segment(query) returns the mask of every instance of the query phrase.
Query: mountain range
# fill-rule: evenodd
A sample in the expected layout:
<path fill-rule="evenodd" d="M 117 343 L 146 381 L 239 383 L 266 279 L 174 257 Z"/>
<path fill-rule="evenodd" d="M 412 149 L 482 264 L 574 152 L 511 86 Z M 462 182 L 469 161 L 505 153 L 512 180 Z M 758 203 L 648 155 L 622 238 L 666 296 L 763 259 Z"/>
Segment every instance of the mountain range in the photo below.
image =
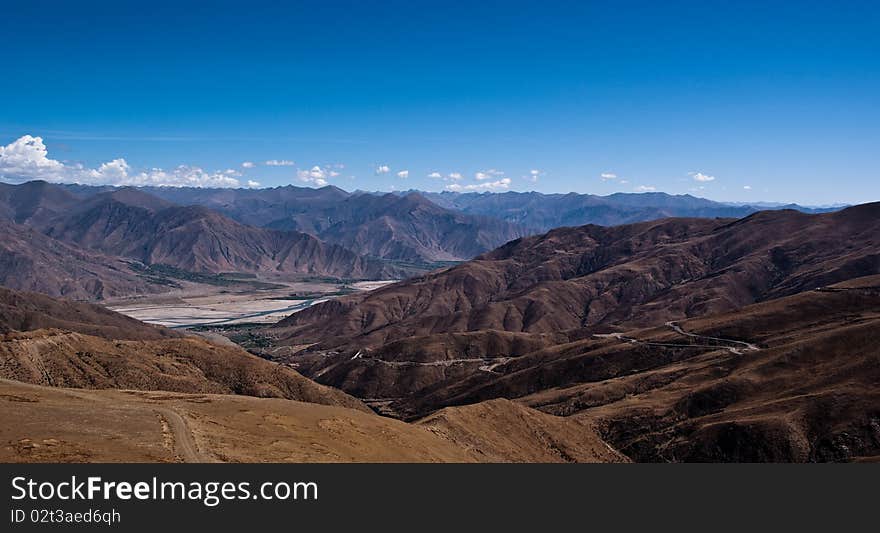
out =
<path fill-rule="evenodd" d="M 473 193 L 411 191 L 394 193 L 348 192 L 330 185 L 318 189 L 290 186 L 263 189 L 229 189 L 158 187 L 142 187 L 142 191 L 182 206 L 198 205 L 215 210 L 247 225 L 302 231 L 328 242 L 341 245 L 361 254 L 393 260 L 431 262 L 467 260 L 521 236 L 542 233 L 557 227 L 591 224 L 614 225 L 673 217 L 726 217 L 739 218 L 768 208 L 764 206 L 732 205 L 686 195 L 671 195 L 664 193 L 614 194 L 607 196 L 587 194 L 544 194 L 535 192 Z M 84 195 L 105 192 L 113 188 L 66 185 L 69 190 Z M 833 211 L 840 208 L 814 208 L 788 204 L 774 206 L 773 209 L 793 209 L 810 213 Z"/>
<path fill-rule="evenodd" d="M 331 185 L 318 189 L 287 186 L 268 189 L 146 188 L 142 191 L 181 206 L 197 206 L 206 207 L 250 226 L 302 232 L 316 237 L 325 242 L 342 246 L 363 255 L 386 260 L 430 265 L 437 262 L 465 260 L 525 234 L 524 229 L 494 218 L 470 215 L 443 208 L 427 200 L 422 194 L 414 193 L 408 195 L 349 193 Z M 107 192 L 107 188 L 88 188 L 80 186 L 68 186 L 79 195 L 86 195 Z"/>
<path fill-rule="evenodd" d="M 792 209 L 809 213 L 817 213 L 834 211 L 844 206 L 823 208 L 805 207 L 794 204 L 776 204 L 772 206 L 745 204 L 736 205 L 716 202 L 690 195 L 671 195 L 660 192 L 632 193 L 617 193 L 605 196 L 572 193 L 562 194 L 545 194 L 533 192 L 476 193 L 460 193 L 447 191 L 440 193 L 424 193 L 427 198 L 444 207 L 475 215 L 488 216 L 506 221 L 528 229 L 530 233 L 542 233 L 558 227 L 592 224 L 610 226 L 673 217 L 740 218 L 761 210 L 772 209 Z"/>
<path fill-rule="evenodd" d="M 369 293 L 338 299 L 296 314 L 278 324 L 276 331 L 331 347 L 352 343 L 368 348 L 405 338 L 441 333 L 488 330 L 544 334 L 585 327 L 610 326 L 636 327 L 731 310 L 753 303 L 880 271 L 880 202 L 849 208 L 835 213 L 811 215 L 789 210 L 760 212 L 742 219 L 667 219 L 614 227 L 586 226 L 559 229 L 537 236 L 519 239 L 458 266 L 401 282 Z M 314 330 L 309 325 L 314 322 L 323 324 Z M 333 324 L 324 324 L 331 315 Z"/>
<path fill-rule="evenodd" d="M 704 216 L 737 215 L 753 211 L 750 207 L 733 207 L 687 196 L 651 195 L 542 195 L 538 193 L 473 194 L 431 193 L 382 194 L 350 193 L 331 186 L 315 189 L 290 186 L 267 189 L 126 188 L 58 185 L 35 180 L 18 185 L 0 184 L 0 227 L 4 235 L 4 256 L 0 261 L 0 278 L 5 286 L 80 299 L 100 300 L 120 296 L 161 292 L 180 286 L 180 280 L 199 281 L 199 276 L 232 273 L 254 273 L 275 276 L 317 276 L 344 279 L 400 279 L 472 258 L 507 242 L 539 231 L 543 226 L 597 220 L 601 222 L 648 219 L 683 213 Z M 525 219 L 516 212 L 530 213 Z"/>
<path fill-rule="evenodd" d="M 410 192 L 385 194 L 290 187 L 254 190 L 91 187 L 30 182 L 0 186 L 0 354 L 0 401 L 5 401 L 2 458 L 7 460 L 300 461 L 865 461 L 880 458 L 880 202 L 838 209 L 722 204 L 686 195 L 544 195 L 537 193 L 467 194 Z M 398 280 L 365 293 L 346 291 L 309 302 L 278 323 L 203 327 L 197 332 L 151 326 L 84 301 L 149 295 L 205 283 L 230 282 L 243 275 L 273 279 Z"/>
<path fill-rule="evenodd" d="M 793 461 L 843 459 L 876 453 L 880 439 L 875 427 L 880 410 L 877 401 L 878 286 L 880 282 L 880 204 L 867 204 L 832 213 L 811 215 L 789 210 L 760 212 L 741 219 L 671 219 L 613 227 L 586 226 L 560 229 L 512 242 L 464 264 L 362 294 L 349 296 L 311 307 L 261 331 L 272 344 L 296 347 L 282 359 L 316 380 L 375 402 L 388 414 L 404 418 L 421 417 L 440 408 L 501 397 L 515 399 L 553 414 L 584 416 L 603 423 L 602 437 L 632 458 L 646 460 Z M 779 424 L 777 418 L 796 415 L 785 409 L 807 409 L 797 423 Z M 746 405 L 769 420 L 766 424 L 737 411 Z M 842 409 L 831 416 L 820 405 Z"/>
<path fill-rule="evenodd" d="M 0 289 L 0 434 L 7 444 L 0 449 L 0 460 L 22 462 L 147 461 L 151 462 L 364 461 L 496 462 L 505 461 L 559 462 L 583 461 L 624 462 L 629 460 L 602 441 L 589 422 L 566 419 L 502 400 L 442 411 L 411 425 L 374 414 L 358 400 L 338 390 L 314 383 L 291 369 L 248 354 L 238 347 L 222 346 L 123 317 L 95 305 L 58 300 L 41 295 Z M 544 441 L 531 438 L 535 434 L 544 435 Z"/>

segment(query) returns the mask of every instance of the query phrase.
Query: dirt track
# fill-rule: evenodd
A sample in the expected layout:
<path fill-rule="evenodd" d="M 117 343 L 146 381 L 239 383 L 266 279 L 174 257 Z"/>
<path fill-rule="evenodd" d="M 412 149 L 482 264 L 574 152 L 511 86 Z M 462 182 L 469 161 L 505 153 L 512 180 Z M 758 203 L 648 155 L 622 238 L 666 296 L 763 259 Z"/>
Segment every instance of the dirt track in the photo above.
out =
<path fill-rule="evenodd" d="M 614 338 L 622 342 L 627 342 L 631 344 L 641 344 L 649 346 L 671 347 L 684 348 L 696 348 L 725 349 L 736 355 L 743 355 L 743 351 L 758 351 L 760 348 L 753 344 L 746 342 L 737 340 L 701 335 L 685 331 L 673 321 L 668 321 L 665 325 L 671 328 L 678 334 L 700 340 L 710 341 L 708 344 L 683 344 L 649 341 L 645 341 L 631 337 L 626 336 L 620 333 L 598 334 L 594 334 L 593 337 L 600 338 Z M 727 344 L 717 344 L 719 343 L 730 343 L 738 346 L 731 346 Z"/>
<path fill-rule="evenodd" d="M 193 438 L 192 433 L 185 418 L 173 409 L 164 407 L 157 407 L 156 410 L 160 415 L 168 424 L 169 429 L 173 437 L 174 449 L 184 462 L 189 463 L 198 463 L 213 462 L 210 458 L 202 454 L 199 450 Z"/>

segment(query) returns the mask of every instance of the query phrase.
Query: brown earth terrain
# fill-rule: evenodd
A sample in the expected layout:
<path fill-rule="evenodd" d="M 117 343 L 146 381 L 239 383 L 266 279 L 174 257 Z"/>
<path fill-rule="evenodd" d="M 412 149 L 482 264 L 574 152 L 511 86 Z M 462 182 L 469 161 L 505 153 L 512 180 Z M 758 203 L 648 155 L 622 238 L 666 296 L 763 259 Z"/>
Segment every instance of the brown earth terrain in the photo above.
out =
<path fill-rule="evenodd" d="M 96 305 L 55 299 L 42 295 L 0 289 L 0 377 L 35 384 L 74 388 L 160 390 L 193 393 L 239 394 L 263 397 L 278 397 L 368 410 L 361 402 L 338 390 L 315 383 L 293 370 L 257 357 L 234 345 L 217 345 L 195 337 L 187 337 L 166 328 L 142 323 Z"/>
<path fill-rule="evenodd" d="M 794 211 L 761 212 L 740 220 L 672 219 L 609 228 L 594 226 L 555 229 L 544 235 L 516 240 L 462 265 L 409 280 L 365 294 L 338 299 L 292 315 L 270 331 L 281 343 L 320 343 L 314 349 L 337 349 L 352 353 L 360 349 L 374 349 L 397 340 L 433 334 L 489 330 L 549 334 L 577 328 L 610 326 L 636 327 L 733 310 L 746 305 L 880 272 L 880 203 L 852 207 L 836 213 L 808 215 Z"/>
<path fill-rule="evenodd" d="M 791 211 L 762 212 L 740 220 L 670 220 L 613 228 L 567 228 L 511 243 L 466 264 L 364 294 L 347 297 L 307 309 L 262 332 L 270 342 L 302 346 L 302 350 L 282 357 L 309 377 L 350 392 L 390 415 L 413 421 L 448 406 L 468 405 L 497 398 L 512 398 L 545 412 L 595 422 L 605 440 L 636 461 L 834 461 L 867 459 L 880 453 L 880 240 L 880 204 L 868 204 L 829 214 L 808 215 Z"/>
<path fill-rule="evenodd" d="M 368 292 L 344 296 L 300 310 L 273 326 L 237 325 L 235 332 L 258 357 L 228 343 L 220 345 L 138 323 L 97 307 L 7 290 L 0 291 L 0 378 L 10 393 L 0 398 L 23 406 L 4 410 L 4 452 L 15 460 L 354 461 L 871 461 L 880 453 L 880 204 L 868 204 L 826 214 L 809 215 L 793 211 L 759 212 L 743 219 L 670 219 L 613 227 L 562 228 L 511 242 L 472 261 Z M 267 271 L 316 275 L 335 264 L 365 275 L 369 260 L 346 251 L 340 255 L 310 236 L 286 249 L 292 233 L 245 226 L 202 207 L 176 207 L 138 191 L 124 189 L 93 194 L 67 211 L 68 197 L 35 185 L 30 201 L 5 201 L 11 190 L 0 188 L 0 228 L 8 234 L 0 267 L 6 284 L 81 298 L 107 297 L 128 291 L 149 293 L 158 279 L 114 257 L 124 255 L 153 264 L 173 259 L 184 272 Z M 109 404 L 105 421 L 93 411 Z M 125 441 L 124 434 L 133 434 L 144 443 Z M 395 418 L 377 417 L 366 405 Z"/>
<path fill-rule="evenodd" d="M 52 296 L 83 300 L 100 300 L 113 297 L 151 294 L 168 290 L 168 286 L 138 275 L 127 261 L 76 247 L 46 236 L 31 228 L 0 219 L 0 285 L 13 289 L 43 293 Z"/>
<path fill-rule="evenodd" d="M 24 382 L 51 386 L 79 388 L 157 390 L 192 393 L 236 394 L 263 397 L 274 397 L 366 409 L 359 401 L 336 389 L 315 383 L 292 370 L 252 355 L 237 347 L 216 345 L 197 338 L 139 341 L 110 340 L 61 330 L 37 330 L 0 335 L 0 377 Z"/>
<path fill-rule="evenodd" d="M 493 402 L 481 413 L 478 405 L 459 414 L 457 408 L 415 425 L 348 408 L 286 400 L 227 395 L 105 390 L 89 391 L 38 386 L 0 379 L 0 461 L 9 462 L 436 462 L 593 461 L 626 461 L 624 457 L 606 445 L 585 424 L 538 413 L 524 407 Z M 528 421 L 528 427 L 499 441 L 496 431 L 514 422 Z"/>
<path fill-rule="evenodd" d="M 106 309 L 102 306 L 53 298 L 38 293 L 14 291 L 0 287 L 0 334 L 15 331 L 26 331 L 52 328 L 110 339 L 131 340 L 152 340 L 182 337 L 182 334 L 166 328 L 155 327 Z"/>
<path fill-rule="evenodd" d="M 635 461 L 829 461 L 856 460 L 880 454 L 880 275 L 750 306 L 735 312 L 622 333 L 600 334 L 539 350 L 495 367 L 492 372 L 475 372 L 469 378 L 445 379 L 391 405 L 393 410 L 415 417 L 443 406 L 474 403 L 497 397 L 512 398 L 546 413 L 584 419 L 597 426 L 603 438 Z"/>
<path fill-rule="evenodd" d="M 52 299 L 41 295 L 2 290 L 4 333 L 0 335 L 0 401 L 10 404 L 1 410 L 0 460 L 20 462 L 165 461 L 203 462 L 208 461 L 428 461 L 432 462 L 583 461 L 623 461 L 628 460 L 603 442 L 589 423 L 548 415 L 503 399 L 461 409 L 450 408 L 414 425 L 376 415 L 358 400 L 338 390 L 312 382 L 290 369 L 249 354 L 235 346 L 222 346 L 141 323 L 93 305 Z M 70 329 L 35 329 L 47 324 L 62 325 Z"/>

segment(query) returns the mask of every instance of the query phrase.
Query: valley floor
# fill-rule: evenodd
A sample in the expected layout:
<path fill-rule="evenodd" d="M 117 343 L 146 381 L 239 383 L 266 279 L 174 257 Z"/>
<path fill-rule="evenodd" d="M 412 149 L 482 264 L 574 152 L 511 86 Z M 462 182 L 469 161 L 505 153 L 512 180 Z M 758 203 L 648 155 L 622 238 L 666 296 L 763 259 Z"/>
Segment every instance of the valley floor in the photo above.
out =
<path fill-rule="evenodd" d="M 242 287 L 231 287 L 200 285 L 169 293 L 107 302 L 108 308 L 141 321 L 177 329 L 184 329 L 202 326 L 229 326 L 245 324 L 271 324 L 310 306 L 345 294 L 376 289 L 395 281 L 366 281 L 349 283 L 328 281 L 284 281 L 272 280 L 271 284 L 255 285 L 246 284 Z"/>

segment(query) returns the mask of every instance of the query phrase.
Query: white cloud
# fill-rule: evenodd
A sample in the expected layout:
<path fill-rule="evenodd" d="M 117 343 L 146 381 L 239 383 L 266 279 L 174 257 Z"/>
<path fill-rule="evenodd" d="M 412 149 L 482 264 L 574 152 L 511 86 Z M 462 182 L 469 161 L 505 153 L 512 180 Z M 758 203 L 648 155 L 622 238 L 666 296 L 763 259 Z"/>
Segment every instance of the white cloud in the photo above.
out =
<path fill-rule="evenodd" d="M 404 170 L 397 172 L 397 176 L 400 178 L 405 179 L 409 177 L 409 171 L 407 170 Z"/>
<path fill-rule="evenodd" d="M 378 175 L 386 174 L 390 172 L 391 170 L 389 166 L 387 165 L 378 165 L 375 170 L 375 174 Z"/>
<path fill-rule="evenodd" d="M 445 187 L 446 190 L 458 192 L 463 191 L 476 191 L 499 190 L 504 190 L 508 189 L 511 183 L 510 178 L 503 178 L 493 182 L 484 182 L 476 184 L 460 185 L 462 184 L 456 183 L 450 184 Z"/>
<path fill-rule="evenodd" d="M 125 180 L 119 179 L 112 181 L 104 179 L 100 182 L 118 185 L 127 185 L 142 186 L 147 185 L 177 187 L 239 187 L 238 173 L 234 171 L 214 172 L 208 172 L 199 167 L 186 165 L 180 165 L 171 171 L 156 168 L 133 175 L 128 175 Z M 105 172 L 104 177 L 108 176 Z"/>
<path fill-rule="evenodd" d="M 487 169 L 489 170 L 479 171 L 475 173 L 475 179 L 479 180 L 481 181 L 504 176 L 504 172 L 499 170 L 493 169 Z"/>
<path fill-rule="evenodd" d="M 600 178 L 604 181 L 614 180 L 618 178 L 617 174 L 609 172 L 604 172 L 600 174 Z"/>
<path fill-rule="evenodd" d="M 127 180 L 130 167 L 125 159 L 118 158 L 108 162 L 102 163 L 98 169 L 86 171 L 89 176 L 96 181 L 101 181 L 113 183 Z"/>
<path fill-rule="evenodd" d="M 255 167 L 255 163 L 251 161 L 245 161 L 241 163 L 241 167 L 244 168 L 248 169 L 253 168 Z"/>
<path fill-rule="evenodd" d="M 308 183 L 312 183 L 318 187 L 322 187 L 329 184 L 328 178 L 338 177 L 340 173 L 334 170 L 329 166 L 321 167 L 317 165 L 308 170 L 297 170 L 297 176 L 299 180 Z"/>
<path fill-rule="evenodd" d="M 267 160 L 264 164 L 268 166 L 293 166 L 296 164 L 290 160 L 278 160 L 272 159 L 274 160 Z"/>
<path fill-rule="evenodd" d="M 652 192 L 656 191 L 656 187 L 652 186 L 649 186 L 642 185 L 635 187 L 634 191 L 641 192 Z"/>
<path fill-rule="evenodd" d="M 747 190 L 752 190 L 752 187 L 750 185 L 746 185 L 742 187 L 744 188 L 742 189 Z"/>
<path fill-rule="evenodd" d="M 24 181 L 31 179 L 43 179 L 49 181 L 58 181 L 64 178 L 67 169 L 64 164 L 59 161 L 48 158 L 48 151 L 41 137 L 26 135 L 5 146 L 0 146 L 0 176 L 9 179 L 20 179 Z"/>
<path fill-rule="evenodd" d="M 704 174 L 701 172 L 690 172 L 688 175 L 692 177 L 695 181 L 702 182 L 707 182 L 714 181 L 716 177 L 709 175 Z"/>
<path fill-rule="evenodd" d="M 260 183 L 256 181 L 252 180 L 248 180 L 247 183 L 247 187 L 250 188 L 256 188 L 260 187 Z"/>
<path fill-rule="evenodd" d="M 438 172 L 435 171 L 430 173 L 426 176 L 429 178 L 439 179 L 442 178 L 442 175 Z"/>
<path fill-rule="evenodd" d="M 48 151 L 41 137 L 25 135 L 6 146 L 0 146 L 0 178 L 15 182 L 21 182 L 36 179 L 40 179 L 53 182 L 69 182 L 94 185 L 140 186 L 145 185 L 176 187 L 239 187 L 240 172 L 232 169 L 216 172 L 208 172 L 197 166 L 181 165 L 170 171 L 155 168 L 140 172 L 133 172 L 129 164 L 122 157 L 103 163 L 97 168 L 87 168 L 80 164 L 66 164 L 48 157 Z"/>
<path fill-rule="evenodd" d="M 448 173 L 447 178 L 448 180 L 457 181 L 459 181 L 463 179 L 463 175 L 461 173 L 457 172 L 453 172 L 449 174 Z"/>

